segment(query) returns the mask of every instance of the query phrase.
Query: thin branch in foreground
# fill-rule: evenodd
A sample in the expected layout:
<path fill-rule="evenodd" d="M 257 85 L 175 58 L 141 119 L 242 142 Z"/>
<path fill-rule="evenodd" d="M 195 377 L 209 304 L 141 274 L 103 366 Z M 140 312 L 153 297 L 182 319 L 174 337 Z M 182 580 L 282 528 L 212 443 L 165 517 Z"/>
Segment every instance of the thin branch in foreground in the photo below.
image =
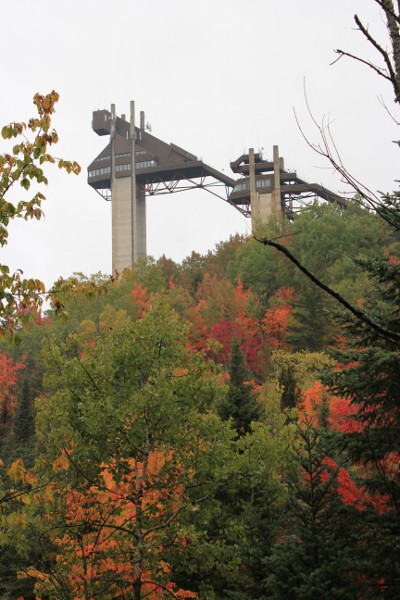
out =
<path fill-rule="evenodd" d="M 400 125 L 400 121 L 394 116 L 388 107 L 382 96 L 378 96 L 378 99 L 381 104 L 389 116 L 395 124 L 396 125 Z"/>
<path fill-rule="evenodd" d="M 320 156 L 329 161 L 334 170 L 342 177 L 342 181 L 348 184 L 361 199 L 369 206 L 385 221 L 396 230 L 400 230 L 400 226 L 397 221 L 396 217 L 391 210 L 383 206 L 382 202 L 376 194 L 369 189 L 350 173 L 345 167 L 339 151 L 335 143 L 333 135 L 330 128 L 331 123 L 323 120 L 322 124 L 319 124 L 313 114 L 308 99 L 304 82 L 304 92 L 306 105 L 308 113 L 318 132 L 321 141 L 315 144 L 311 142 L 305 133 L 294 109 L 295 119 L 300 132 L 307 145 Z"/>
<path fill-rule="evenodd" d="M 335 49 L 334 52 L 339 55 L 335 60 L 330 63 L 330 67 L 337 63 L 340 59 L 344 57 L 348 57 L 352 59 L 362 63 L 374 70 L 378 75 L 390 81 L 391 81 L 390 76 L 381 69 L 372 63 L 358 56 L 342 50 L 340 49 Z"/>
<path fill-rule="evenodd" d="M 397 100 L 399 99 L 399 92 L 396 85 L 396 75 L 394 71 L 392 63 L 389 56 L 388 52 L 384 50 L 380 44 L 373 38 L 367 29 L 362 23 L 357 15 L 355 15 L 354 19 L 358 27 L 363 34 L 373 47 L 380 53 L 383 58 L 388 70 L 389 76 L 390 81 L 392 82 Z"/>

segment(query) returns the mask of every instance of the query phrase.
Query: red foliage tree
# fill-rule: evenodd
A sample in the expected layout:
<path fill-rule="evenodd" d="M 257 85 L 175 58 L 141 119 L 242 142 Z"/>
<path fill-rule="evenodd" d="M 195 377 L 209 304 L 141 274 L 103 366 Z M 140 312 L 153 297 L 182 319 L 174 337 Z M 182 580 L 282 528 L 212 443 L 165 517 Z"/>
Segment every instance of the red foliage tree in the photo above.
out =
<path fill-rule="evenodd" d="M 134 287 L 131 293 L 132 300 L 138 316 L 140 319 L 149 307 L 150 303 L 150 299 L 148 293 L 148 288 L 143 288 L 140 282 L 134 282 Z"/>
<path fill-rule="evenodd" d="M 23 363 L 14 363 L 11 357 L 8 357 L 4 354 L 0 353 L 0 425 L 2 433 L 7 429 L 13 416 L 14 416 L 17 403 L 16 388 L 18 377 L 18 372 L 25 368 Z"/>

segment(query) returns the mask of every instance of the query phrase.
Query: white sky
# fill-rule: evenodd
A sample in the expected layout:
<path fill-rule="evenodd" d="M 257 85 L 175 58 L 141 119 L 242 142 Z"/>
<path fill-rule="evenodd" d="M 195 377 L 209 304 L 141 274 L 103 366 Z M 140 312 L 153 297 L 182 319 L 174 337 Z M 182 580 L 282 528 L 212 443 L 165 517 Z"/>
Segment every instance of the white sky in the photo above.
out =
<path fill-rule="evenodd" d="M 66 277 L 78 270 L 86 274 L 111 271 L 111 205 L 100 198 L 87 184 L 87 166 L 107 142 L 107 137 L 98 137 L 91 129 L 92 111 L 116 104 L 116 114 L 129 113 L 129 100 L 135 100 L 137 113 L 143 109 L 155 136 L 183 147 L 214 167 L 230 174 L 229 163 L 252 146 L 271 158 L 273 144 L 278 144 L 286 165 L 310 182 L 321 182 L 334 191 L 344 191 L 343 185 L 305 143 L 292 116 L 294 107 L 308 136 L 315 142 L 318 138 L 307 115 L 303 86 L 305 78 L 308 98 L 317 121 L 328 115 L 334 120 L 333 133 L 343 159 L 351 172 L 374 189 L 390 191 L 396 187 L 398 152 L 392 142 L 398 135 L 394 124 L 377 99 L 380 94 L 391 108 L 392 88 L 367 68 L 344 59 L 332 67 L 335 47 L 376 58 L 353 23 L 354 12 L 386 46 L 387 38 L 383 17 L 372 0 L 204 0 L 198 3 L 185 0 L 58 0 L 3 0 L 1 46 L 3 94 L 0 103 L 0 125 L 16 120 L 26 120 L 33 115 L 32 96 L 37 91 L 44 93 L 54 89 L 61 93 L 54 121 L 61 142 L 54 148 L 56 155 L 77 160 L 83 168 L 79 177 L 65 175 L 56 168 L 49 169 L 45 221 L 22 223 L 12 226 L 8 245 L 2 252 L 1 262 L 22 268 L 26 276 L 37 276 L 49 284 L 60 275 Z M 236 232 L 249 232 L 249 221 L 224 202 L 201 190 L 147 200 L 147 252 L 157 258 L 164 253 L 178 262 L 194 250 L 204 253 Z"/>

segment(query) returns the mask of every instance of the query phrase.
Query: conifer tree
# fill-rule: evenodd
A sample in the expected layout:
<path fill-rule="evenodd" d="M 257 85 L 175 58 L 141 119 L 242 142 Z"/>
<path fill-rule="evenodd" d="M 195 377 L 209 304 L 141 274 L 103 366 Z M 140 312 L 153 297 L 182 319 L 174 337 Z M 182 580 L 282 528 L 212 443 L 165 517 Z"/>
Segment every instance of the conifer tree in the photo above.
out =
<path fill-rule="evenodd" d="M 329 322 L 327 319 L 327 302 L 326 297 L 317 287 L 308 284 L 298 298 L 293 304 L 292 318 L 289 324 L 287 340 L 290 345 L 295 351 L 306 350 L 313 352 L 320 351 L 326 347 L 329 336 Z"/>
<path fill-rule="evenodd" d="M 262 243 L 280 250 L 319 288 L 327 293 L 349 311 L 343 317 L 341 323 L 346 329 L 348 344 L 347 351 L 337 351 L 336 357 L 340 366 L 327 380 L 333 392 L 349 399 L 356 411 L 356 428 L 345 436 L 345 444 L 339 443 L 347 452 L 353 471 L 358 472 L 365 492 L 375 509 L 360 512 L 361 526 L 357 547 L 363 556 L 362 567 L 358 580 L 360 588 L 355 598 L 400 598 L 400 568 L 398 558 L 400 543 L 400 407 L 399 400 L 400 378 L 400 264 L 398 256 L 379 256 L 356 261 L 363 267 L 375 287 L 371 298 L 361 307 L 349 301 L 321 280 L 284 246 L 272 240 L 264 239 Z M 336 50 L 340 58 L 346 56 L 368 66 L 379 76 L 391 83 L 397 108 L 400 101 L 400 4 L 390 0 L 374 0 L 384 12 L 389 40 L 381 42 L 356 14 L 354 18 L 358 29 L 383 61 L 377 66 L 375 62 L 341 50 Z M 321 137 L 321 144 L 310 143 L 319 155 L 325 157 L 346 182 L 352 186 L 361 204 L 367 206 L 389 226 L 389 235 L 397 244 L 400 227 L 400 198 L 399 191 L 381 198 L 362 184 L 347 171 L 338 155 L 336 147 L 323 124 L 316 127 Z M 299 581 L 294 581 L 290 591 L 272 597 L 296 597 L 292 590 L 299 590 Z M 318 593 L 306 597 L 328 596 Z M 284 574 L 275 580 L 278 586 Z"/>
<path fill-rule="evenodd" d="M 25 372 L 22 384 L 22 388 L 20 398 L 18 403 L 13 427 L 14 431 L 15 444 L 21 447 L 30 443 L 35 433 L 34 412 L 33 401 L 28 376 Z"/>
<path fill-rule="evenodd" d="M 370 511 L 360 543 L 365 553 L 365 575 L 373 589 L 380 588 L 385 598 L 398 598 L 400 594 L 400 569 L 396 553 L 392 550 L 400 546 L 400 405 L 399 400 L 400 378 L 400 344 L 388 336 L 379 335 L 369 327 L 356 320 L 343 317 L 342 324 L 347 329 L 348 345 L 347 350 L 336 352 L 336 358 L 340 366 L 327 380 L 335 394 L 347 397 L 357 410 L 354 416 L 357 426 L 354 431 L 346 435 L 346 446 L 349 457 L 354 465 L 362 468 L 362 484 L 367 494 L 375 500 L 376 510 Z M 359 261 L 374 283 L 372 298 L 363 308 L 380 325 L 394 334 L 400 335 L 400 262 L 396 257 L 382 254 L 373 259 Z M 400 227 L 400 210 L 396 196 L 391 203 L 391 219 L 396 219 Z"/>
<path fill-rule="evenodd" d="M 300 395 L 300 391 L 299 391 L 293 365 L 287 365 L 283 366 L 279 375 L 279 384 L 283 390 L 281 398 L 281 410 L 295 408 L 299 399 Z"/>
<path fill-rule="evenodd" d="M 264 597 L 279 600 L 285 599 L 306 600 L 321 598 L 328 600 L 351 600 L 364 597 L 364 593 L 368 586 L 366 581 L 358 577 L 357 569 L 359 561 L 357 555 L 357 519 L 353 519 L 356 510 L 343 504 L 337 492 L 338 480 L 338 472 L 337 465 L 327 457 L 328 436 L 323 435 L 308 422 L 299 427 L 299 434 L 303 447 L 298 456 L 298 473 L 296 477 L 286 477 L 289 490 L 286 519 L 283 520 L 284 526 L 277 536 L 270 556 L 265 558 L 266 587 L 267 591 Z"/>
<path fill-rule="evenodd" d="M 236 430 L 239 436 L 243 435 L 251 430 L 251 423 L 260 419 L 262 415 L 262 408 L 257 398 L 254 394 L 252 386 L 248 383 L 249 375 L 245 363 L 240 341 L 234 339 L 231 352 L 231 360 L 229 370 L 230 381 L 228 394 L 218 405 L 217 410 L 219 415 L 222 420 L 227 420 L 232 417 L 232 425 Z"/>

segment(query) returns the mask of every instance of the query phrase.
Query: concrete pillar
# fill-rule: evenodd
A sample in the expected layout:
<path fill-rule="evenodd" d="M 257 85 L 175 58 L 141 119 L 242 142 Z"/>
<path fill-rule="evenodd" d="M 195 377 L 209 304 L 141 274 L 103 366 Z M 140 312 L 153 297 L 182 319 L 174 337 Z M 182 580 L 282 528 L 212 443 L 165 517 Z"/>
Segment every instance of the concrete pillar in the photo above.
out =
<path fill-rule="evenodd" d="M 280 169 L 283 169 L 283 159 L 279 157 L 279 147 L 274 145 L 273 150 L 274 176 L 274 183 L 272 193 L 262 193 L 257 191 L 255 171 L 254 149 L 249 148 L 249 168 L 250 190 L 251 215 L 252 221 L 252 231 L 255 235 L 257 225 L 268 223 L 270 217 L 279 218 L 281 211 L 281 206 Z"/>
<path fill-rule="evenodd" d="M 132 264 L 138 260 L 138 258 L 146 256 L 146 199 L 144 190 L 141 190 L 136 181 L 136 168 L 135 145 L 136 144 L 134 102 L 131 102 L 131 128 L 132 150 L 132 165 L 131 169 L 132 177 L 132 228 L 133 246 Z M 145 127 L 145 114 L 143 110 L 140 113 L 140 136 Z"/>
<path fill-rule="evenodd" d="M 255 175 L 255 167 L 254 148 L 249 148 L 249 173 L 250 195 L 251 216 L 252 222 L 252 232 L 255 232 L 255 227 L 256 223 L 259 219 L 259 212 L 257 204 L 256 182 Z"/>
<path fill-rule="evenodd" d="M 113 273 L 117 272 L 121 273 L 125 268 L 131 268 L 132 264 L 132 242 L 131 205 L 130 201 L 131 195 L 131 177 L 116 178 L 113 174 L 112 189 L 112 265 Z"/>
<path fill-rule="evenodd" d="M 130 101 L 130 128 L 131 150 L 131 191 L 130 196 L 131 218 L 130 220 L 131 224 L 131 257 L 130 266 L 132 266 L 137 259 L 136 238 L 136 169 L 135 146 L 135 105 L 134 101 Z"/>
<path fill-rule="evenodd" d="M 121 179 L 116 179 L 115 140 L 115 127 L 116 119 L 115 104 L 111 104 L 111 133 L 110 137 L 111 145 L 111 183 L 112 205 L 112 267 L 113 273 L 117 272 L 121 272 L 126 268 L 131 266 L 130 247 L 130 208 L 129 204 L 130 190 L 129 180 Z"/>
<path fill-rule="evenodd" d="M 144 190 L 141 190 L 137 185 L 136 190 L 136 255 L 135 260 L 141 257 L 146 257 L 146 197 Z"/>
<path fill-rule="evenodd" d="M 130 107 L 129 137 L 131 145 L 131 176 L 116 178 L 115 142 L 116 130 L 115 126 L 116 120 L 115 105 L 111 104 L 111 134 L 110 138 L 111 148 L 111 177 L 112 211 L 112 271 L 121 273 L 125 268 L 131 268 L 138 258 L 146 256 L 146 200 L 145 193 L 138 185 L 136 179 L 136 160 L 135 151 L 136 139 L 135 116 L 135 103 L 131 100 Z M 140 125 L 144 130 L 144 112 L 140 113 Z"/>
<path fill-rule="evenodd" d="M 273 205 L 272 209 L 274 214 L 277 216 L 279 216 L 281 212 L 281 201 L 280 178 L 280 173 L 281 163 L 283 166 L 283 158 L 281 162 L 279 155 L 279 148 L 276 144 L 273 147 L 274 179 L 274 190 L 272 195 Z"/>

